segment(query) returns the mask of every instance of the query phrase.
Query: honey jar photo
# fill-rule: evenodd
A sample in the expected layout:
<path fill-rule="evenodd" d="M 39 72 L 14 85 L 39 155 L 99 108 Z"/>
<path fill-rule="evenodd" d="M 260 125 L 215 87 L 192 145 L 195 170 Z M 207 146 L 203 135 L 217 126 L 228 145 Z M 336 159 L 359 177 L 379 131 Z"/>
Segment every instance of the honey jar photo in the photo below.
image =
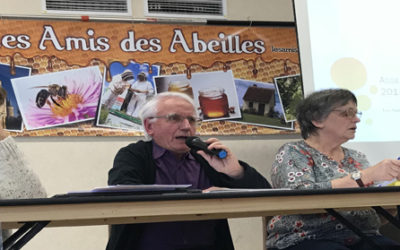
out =
<path fill-rule="evenodd" d="M 186 94 L 192 98 L 193 98 L 193 91 L 189 81 L 171 81 L 168 86 L 168 91 L 173 92 L 178 92 Z"/>
<path fill-rule="evenodd" d="M 229 117 L 229 110 L 228 99 L 223 88 L 206 88 L 208 89 L 199 90 L 199 100 L 200 108 L 202 112 L 204 119 L 209 119 L 225 117 Z"/>

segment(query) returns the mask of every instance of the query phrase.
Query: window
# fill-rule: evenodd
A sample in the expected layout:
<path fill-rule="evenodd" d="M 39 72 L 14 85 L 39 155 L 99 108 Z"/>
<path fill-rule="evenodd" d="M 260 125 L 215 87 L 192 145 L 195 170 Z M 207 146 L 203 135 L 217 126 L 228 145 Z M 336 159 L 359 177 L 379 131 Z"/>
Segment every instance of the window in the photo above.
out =
<path fill-rule="evenodd" d="M 79 14 L 93 14 L 110 15 L 131 15 L 130 4 L 131 0 L 45 0 L 45 6 L 44 8 L 46 12 L 51 13 Z"/>
<path fill-rule="evenodd" d="M 226 14 L 226 0 L 145 0 L 145 15 L 150 16 L 180 17 L 189 17 L 212 18 L 216 19 L 221 18 L 225 18 Z"/>

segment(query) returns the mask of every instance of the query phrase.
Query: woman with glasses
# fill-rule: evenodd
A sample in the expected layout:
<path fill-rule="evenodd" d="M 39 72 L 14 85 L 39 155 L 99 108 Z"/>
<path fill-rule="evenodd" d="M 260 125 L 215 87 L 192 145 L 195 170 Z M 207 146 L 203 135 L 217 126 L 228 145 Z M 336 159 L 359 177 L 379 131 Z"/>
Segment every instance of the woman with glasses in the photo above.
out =
<path fill-rule="evenodd" d="M 354 138 L 361 114 L 357 109 L 357 100 L 353 93 L 344 89 L 329 89 L 312 93 L 300 103 L 297 109 L 297 120 L 300 127 L 303 140 L 285 144 L 279 149 L 271 170 L 271 177 L 273 188 L 309 189 L 320 189 L 366 187 L 371 186 L 375 182 L 400 178 L 400 161 L 392 159 L 385 160 L 372 167 L 363 153 L 341 146 L 347 141 Z M 359 239 L 356 235 L 333 216 L 326 214 L 312 214 L 310 215 L 299 215 L 275 216 L 269 221 L 267 229 L 268 233 L 267 245 L 268 249 L 284 249 L 288 250 L 313 249 L 340 249 L 344 250 L 353 249 L 375 249 Z M 361 229 L 368 238 L 372 238 L 376 244 L 383 246 L 383 249 L 400 249 L 400 244 L 379 235 L 380 220 L 375 211 L 369 208 L 369 210 L 347 211 L 341 213 L 349 222 Z"/>
<path fill-rule="evenodd" d="M 238 160 L 232 152 L 216 138 L 207 139 L 208 149 L 226 150 L 227 156 L 222 159 L 207 154 L 202 150 L 193 150 L 186 145 L 186 140 L 195 135 L 198 119 L 196 108 L 192 99 L 187 95 L 175 92 L 165 92 L 155 96 L 143 105 L 140 114 L 146 137 L 146 141 L 138 141 L 120 149 L 115 158 L 113 166 L 109 173 L 108 185 L 127 184 L 192 184 L 191 188 L 204 190 L 212 187 L 247 188 L 266 188 L 271 187 L 266 179 L 253 168 L 244 162 Z M 118 225 L 112 226 L 107 250 L 126 250 L 130 249 L 141 250 L 234 250 L 227 220 L 214 220 Z"/>

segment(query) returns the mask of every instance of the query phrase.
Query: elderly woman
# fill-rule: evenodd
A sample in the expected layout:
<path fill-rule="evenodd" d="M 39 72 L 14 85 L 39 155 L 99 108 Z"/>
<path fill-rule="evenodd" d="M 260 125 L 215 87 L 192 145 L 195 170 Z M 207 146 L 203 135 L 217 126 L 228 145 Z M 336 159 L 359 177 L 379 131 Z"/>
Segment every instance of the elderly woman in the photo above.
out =
<path fill-rule="evenodd" d="M 24 160 L 22 153 L 17 147 L 16 143 L 6 130 L 3 129 L 3 123 L 0 123 L 0 199 L 13 199 L 36 198 L 46 197 L 46 193 L 39 179 L 32 169 L 29 168 Z M 6 102 L 6 91 L 0 86 L 0 109 Z M 9 230 L 3 230 L 2 232 L 4 241 L 9 236 L 10 232 Z M 0 233 L 0 243 L 2 238 Z"/>
<path fill-rule="evenodd" d="M 400 160 L 385 159 L 374 166 L 370 165 L 365 155 L 360 152 L 343 147 L 342 144 L 354 138 L 360 114 L 357 109 L 357 99 L 350 91 L 342 89 L 329 89 L 312 93 L 300 103 L 297 109 L 297 120 L 300 126 L 302 136 L 304 140 L 285 144 L 279 149 L 271 171 L 272 184 L 274 188 L 309 189 L 319 189 L 365 187 L 379 181 L 390 180 L 394 178 L 400 179 Z M 331 215 L 325 214 L 312 214 L 310 215 L 299 215 L 275 216 L 269 221 L 267 230 L 268 234 L 267 245 L 268 249 L 300 250 L 319 249 L 327 250 L 332 249 L 374 249 Z M 400 244 L 380 235 L 378 230 L 381 224 L 380 220 L 374 210 L 369 210 L 340 212 L 344 217 L 363 231 L 366 236 L 384 249 L 400 249 Z"/>

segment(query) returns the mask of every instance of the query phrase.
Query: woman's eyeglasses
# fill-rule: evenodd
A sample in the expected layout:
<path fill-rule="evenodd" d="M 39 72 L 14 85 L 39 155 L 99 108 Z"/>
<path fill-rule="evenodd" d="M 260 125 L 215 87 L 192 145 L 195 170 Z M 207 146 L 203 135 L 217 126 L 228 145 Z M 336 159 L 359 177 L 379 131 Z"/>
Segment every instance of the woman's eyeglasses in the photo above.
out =
<path fill-rule="evenodd" d="M 356 115 L 359 119 L 362 115 L 362 112 L 359 111 L 352 108 L 350 108 L 346 110 L 335 109 L 331 111 L 335 111 L 340 113 L 338 114 L 343 117 L 350 118 L 354 118 Z"/>
<path fill-rule="evenodd" d="M 178 114 L 172 113 L 173 114 L 169 114 L 162 116 L 154 116 L 149 118 L 162 118 L 167 120 L 167 122 L 178 124 L 182 123 L 185 119 L 188 120 L 189 124 L 192 125 L 198 125 L 201 121 L 201 120 L 193 116 L 182 116 Z"/>

